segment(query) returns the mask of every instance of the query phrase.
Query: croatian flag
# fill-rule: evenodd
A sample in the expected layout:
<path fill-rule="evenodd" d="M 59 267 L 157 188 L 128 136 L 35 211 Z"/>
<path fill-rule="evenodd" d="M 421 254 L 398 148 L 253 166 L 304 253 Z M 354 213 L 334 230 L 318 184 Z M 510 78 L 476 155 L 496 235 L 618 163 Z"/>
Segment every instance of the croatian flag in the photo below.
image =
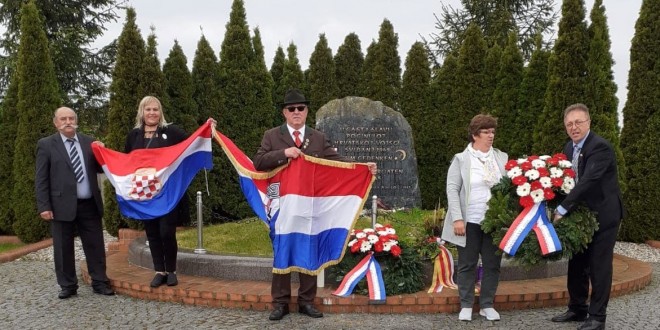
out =
<path fill-rule="evenodd" d="M 310 274 L 317 274 L 325 267 L 336 264 L 341 260 L 348 240 L 349 234 L 362 209 L 374 179 L 366 164 L 339 162 L 316 158 L 306 155 L 292 160 L 287 164 L 268 172 L 257 172 L 252 162 L 232 141 L 222 134 L 215 132 L 215 139 L 222 147 L 238 173 L 241 188 L 249 204 L 257 216 L 269 226 L 274 256 L 273 273 L 287 273 L 294 271 Z"/>
<path fill-rule="evenodd" d="M 150 220 L 165 215 L 174 209 L 184 194 L 197 172 L 202 169 L 212 169 L 211 138 L 211 122 L 208 121 L 183 142 L 172 146 L 152 149 L 139 149 L 126 154 L 102 147 L 96 144 L 92 144 L 92 149 L 97 160 L 102 167 L 108 179 L 114 187 L 120 211 L 126 217 L 138 220 Z"/>

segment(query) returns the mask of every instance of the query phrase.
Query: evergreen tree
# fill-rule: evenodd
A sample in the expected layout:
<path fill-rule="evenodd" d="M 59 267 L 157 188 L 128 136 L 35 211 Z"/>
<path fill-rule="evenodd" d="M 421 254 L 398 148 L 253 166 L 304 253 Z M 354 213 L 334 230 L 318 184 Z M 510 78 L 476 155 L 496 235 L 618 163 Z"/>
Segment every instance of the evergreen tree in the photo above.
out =
<path fill-rule="evenodd" d="M 518 115 L 517 114 L 515 127 L 518 128 L 517 138 L 510 146 L 509 157 L 519 157 L 523 155 L 531 155 L 533 146 L 533 131 L 542 112 L 545 104 L 544 98 L 547 86 L 548 63 L 550 52 L 542 47 L 542 40 L 539 36 L 537 39 L 537 49 L 532 53 L 530 62 L 524 71 L 524 77 L 520 87 Z"/>
<path fill-rule="evenodd" d="M 338 49 L 334 59 L 335 64 L 336 80 L 338 87 L 338 93 L 337 98 L 342 98 L 348 96 L 355 96 L 359 95 L 359 90 L 360 74 L 364 60 L 364 56 L 361 49 L 361 45 L 359 37 L 354 33 L 350 33 L 345 37 L 344 42 Z"/>
<path fill-rule="evenodd" d="M 308 116 L 307 120 L 311 123 L 315 123 L 315 115 L 317 110 L 331 100 L 337 98 L 338 92 L 338 88 L 336 78 L 335 66 L 331 49 L 328 47 L 328 43 L 325 34 L 320 34 L 319 39 L 310 58 L 309 72 L 306 80 L 309 84 L 309 95 L 310 103 Z"/>
<path fill-rule="evenodd" d="M 110 95 L 108 119 L 108 133 L 104 142 L 107 148 L 123 151 L 125 147 L 125 140 L 128 133 L 135 125 L 135 117 L 139 102 L 144 95 L 138 94 L 138 90 L 140 83 L 139 75 L 135 73 L 137 68 L 141 68 L 145 55 L 145 43 L 136 24 L 136 14 L 134 9 L 130 7 L 126 9 L 126 21 L 118 40 L 116 63 L 112 75 L 112 82 L 110 86 Z M 112 236 L 117 236 L 120 228 L 128 227 L 127 220 L 120 215 L 116 199 L 116 194 L 113 186 L 107 180 L 104 184 L 104 221 L 106 229 Z"/>
<path fill-rule="evenodd" d="M 466 127 L 465 118 L 460 118 L 461 114 L 455 106 L 455 96 L 458 84 L 458 58 L 450 53 L 445 59 L 442 67 L 438 70 L 431 84 L 432 106 L 435 110 L 434 115 L 426 118 L 427 124 L 425 128 L 425 141 L 427 145 L 420 146 L 430 163 L 419 163 L 420 173 L 435 173 L 436 179 L 424 177 L 424 181 L 427 186 L 426 193 L 422 195 L 422 204 L 424 208 L 447 207 L 446 178 L 451 161 L 455 153 L 460 151 L 460 146 L 452 148 L 437 146 L 449 146 L 454 138 L 454 127 L 449 125 L 459 125 L 459 127 Z M 422 177 L 420 177 L 420 186 L 422 183 Z M 445 129 L 436 129 L 441 126 Z M 465 143 L 460 141 L 464 148 Z"/>
<path fill-rule="evenodd" d="M 257 150 L 264 132 L 272 123 L 272 117 L 263 115 L 263 103 L 255 92 L 260 89 L 258 76 L 255 69 L 257 61 L 246 19 L 244 4 L 242 0 L 234 0 L 229 21 L 226 26 L 226 34 L 221 46 L 220 59 L 220 87 L 223 93 L 222 118 L 218 122 L 219 130 L 234 141 L 238 147 L 249 155 Z M 252 214 L 241 192 L 234 171 L 225 170 L 219 173 L 222 177 L 217 181 L 222 184 L 219 190 L 223 199 L 222 206 L 223 212 L 238 218 L 242 218 Z M 227 159 L 221 164 L 222 168 L 232 168 Z"/>
<path fill-rule="evenodd" d="M 426 208 L 432 208 L 437 200 L 437 195 L 433 195 L 433 185 L 437 184 L 436 179 L 438 174 L 434 172 L 434 166 L 437 159 L 433 158 L 436 147 L 427 142 L 433 137 L 438 126 L 431 127 L 429 120 L 437 119 L 436 109 L 432 107 L 431 90 L 431 73 L 427 50 L 421 42 L 417 42 L 412 45 L 405 62 L 405 71 L 403 75 L 401 99 L 401 112 L 407 120 L 411 127 L 413 136 L 413 144 L 417 157 L 419 186 L 423 202 L 422 206 Z"/>
<path fill-rule="evenodd" d="M 367 48 L 367 52 L 365 56 L 361 72 L 360 70 L 359 96 L 370 98 L 377 93 L 371 83 L 373 79 L 374 73 L 377 54 L 377 44 L 375 40 L 372 40 L 371 44 Z"/>
<path fill-rule="evenodd" d="M 21 14 L 20 39 L 16 72 L 16 76 L 18 88 L 17 109 L 18 123 L 14 148 L 13 169 L 13 189 L 12 193 L 13 211 L 15 218 L 13 229 L 17 236 L 25 243 L 32 243 L 49 236 L 48 224 L 38 216 L 35 199 L 27 196 L 34 196 L 35 182 L 35 156 L 34 152 L 37 141 L 53 132 L 52 120 L 55 109 L 61 104 L 60 93 L 53 63 L 50 57 L 48 40 L 37 8 L 33 0 L 22 6 Z"/>
<path fill-rule="evenodd" d="M 278 46 L 273 62 L 270 69 L 270 73 L 274 83 L 272 94 L 273 104 L 277 109 L 282 101 L 282 99 L 286 92 L 286 88 L 283 84 L 283 79 L 286 62 L 286 56 L 282 47 Z M 275 116 L 275 120 L 274 125 L 281 124 L 281 116 Z"/>
<path fill-rule="evenodd" d="M 151 27 L 151 32 L 147 38 L 146 50 L 142 65 L 139 70 L 138 102 L 145 96 L 153 96 L 158 98 L 161 102 L 163 109 L 161 109 L 167 119 L 169 116 L 171 103 L 167 93 L 167 83 L 162 70 L 157 49 L 157 38 L 155 34 L 155 28 Z M 172 120 L 168 119 L 168 123 Z"/>
<path fill-rule="evenodd" d="M 265 54 L 260 32 L 259 28 L 255 28 L 252 40 L 253 47 L 255 54 L 254 70 L 256 89 L 257 93 L 256 96 L 257 108 L 254 109 L 263 116 L 266 121 L 265 126 L 272 126 L 270 125 L 277 117 L 277 112 L 273 111 L 274 105 L 272 92 L 275 85 L 272 77 L 269 72 L 265 62 Z"/>
<path fill-rule="evenodd" d="M 514 33 L 510 33 L 507 45 L 502 55 L 499 72 L 497 76 L 498 83 L 492 98 L 492 114 L 498 118 L 498 124 L 496 138 L 496 144 L 502 149 L 513 157 L 517 157 L 521 155 L 521 151 L 510 149 L 519 138 L 519 132 L 523 130 L 531 130 L 531 127 L 517 127 L 516 123 L 520 85 L 523 78 L 523 59 L 522 54 L 517 44 L 517 35 Z"/>
<path fill-rule="evenodd" d="M 199 116 L 197 106 L 193 98 L 193 92 L 194 88 L 191 74 L 187 66 L 187 59 L 181 47 L 175 39 L 175 43 L 163 65 L 163 73 L 165 80 L 167 94 L 170 101 L 170 106 L 166 117 L 168 121 L 177 125 L 189 133 L 193 132 L 199 127 L 197 122 Z"/>
<path fill-rule="evenodd" d="M 548 87 L 546 93 L 544 110 L 537 123 L 534 133 L 534 153 L 549 154 L 561 151 L 568 138 L 563 127 L 563 111 L 567 106 L 577 103 L 584 103 L 587 97 L 586 88 L 588 84 L 587 69 L 588 49 L 589 41 L 585 18 L 584 0 L 565 0 L 562 6 L 562 16 L 559 26 L 558 38 L 549 60 Z"/>
<path fill-rule="evenodd" d="M 615 150 L 620 186 L 625 192 L 625 164 L 620 146 L 618 116 L 618 100 L 616 96 L 617 87 L 614 81 L 612 69 L 613 61 L 611 51 L 611 45 L 604 7 L 601 0 L 596 0 L 590 13 L 591 23 L 588 29 L 590 39 L 587 68 L 588 81 L 586 103 L 589 104 L 592 130 L 609 141 Z"/>
<path fill-rule="evenodd" d="M 192 75 L 193 89 L 193 98 L 199 110 L 199 116 L 196 123 L 201 124 L 209 118 L 214 118 L 221 121 L 220 111 L 222 100 L 218 81 L 219 67 L 218 60 L 213 50 L 205 37 L 202 36 L 197 45 L 197 49 L 193 61 Z M 213 215 L 220 214 L 221 208 L 221 197 L 219 188 L 222 184 L 218 181 L 223 177 L 219 174 L 223 171 L 231 171 L 234 169 L 228 168 L 223 168 L 222 163 L 227 158 L 222 149 L 214 146 L 212 149 L 213 159 L 213 169 L 209 172 L 207 176 L 198 175 L 193 182 L 193 186 L 189 191 L 191 205 L 195 205 L 196 193 L 197 189 L 205 193 L 208 186 L 208 195 L 203 193 L 203 218 L 205 223 L 211 223 L 219 221 Z M 206 185 L 206 176 L 208 179 L 208 185 Z"/>
<path fill-rule="evenodd" d="M 389 20 L 385 19 L 381 25 L 379 33 L 379 37 L 375 52 L 371 78 L 368 82 L 370 94 L 364 95 L 372 100 L 381 101 L 385 105 L 394 109 L 399 109 L 399 96 L 401 85 L 401 61 L 398 52 L 398 36 L 394 31 L 393 27 Z"/>
<path fill-rule="evenodd" d="M 11 192 L 14 185 L 12 169 L 13 170 L 14 149 L 15 145 L 18 121 L 17 113 L 18 93 L 18 81 L 14 78 L 10 84 L 6 94 L 0 106 L 0 145 L 3 152 L 0 158 L 0 191 Z M 11 198 L 0 198 L 0 233 L 13 234 L 13 230 L 12 225 L 14 221 L 12 202 Z"/>
<path fill-rule="evenodd" d="M 660 223 L 657 219 L 658 213 L 658 194 L 660 181 L 654 161 L 658 161 L 658 154 L 660 110 L 660 38 L 660 1 L 644 0 L 635 27 L 635 34 L 632 40 L 628 81 L 628 91 L 627 100 L 623 110 L 624 122 L 621 137 L 621 143 L 627 167 L 626 179 L 628 183 L 624 196 L 624 203 L 627 210 L 627 216 L 624 220 L 621 229 L 620 237 L 628 241 L 641 242 L 648 239 L 660 240 Z M 651 146 L 647 143 L 657 143 Z"/>
<path fill-rule="evenodd" d="M 485 99 L 483 101 L 488 107 L 484 111 L 491 113 L 493 112 L 492 102 L 493 96 L 499 83 L 498 76 L 501 69 L 503 50 L 499 44 L 496 44 L 487 49 L 483 73 L 484 80 L 482 87 L 482 93 Z"/>
<path fill-rule="evenodd" d="M 292 41 L 287 48 L 287 59 L 285 63 L 280 87 L 283 87 L 284 91 L 281 95 L 275 95 L 276 99 L 276 105 L 279 105 L 283 100 L 285 92 L 289 89 L 296 88 L 302 91 L 307 97 L 307 92 L 304 87 L 305 82 L 305 78 L 302 70 L 300 64 L 297 53 L 297 47 Z M 309 125 L 314 123 L 308 122 Z"/>

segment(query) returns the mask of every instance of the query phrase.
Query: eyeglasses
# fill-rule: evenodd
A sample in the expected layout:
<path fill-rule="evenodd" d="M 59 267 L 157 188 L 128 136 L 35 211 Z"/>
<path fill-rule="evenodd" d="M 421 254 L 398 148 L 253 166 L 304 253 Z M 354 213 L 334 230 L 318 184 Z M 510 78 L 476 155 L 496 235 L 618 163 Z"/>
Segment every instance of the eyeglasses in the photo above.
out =
<path fill-rule="evenodd" d="M 302 106 L 290 106 L 285 108 L 290 112 L 293 112 L 297 110 L 300 112 L 301 112 L 305 111 L 306 107 L 305 105 L 300 105 Z"/>
<path fill-rule="evenodd" d="M 482 129 L 478 131 L 480 132 L 478 133 L 489 134 L 494 134 L 496 133 L 495 129 Z"/>
<path fill-rule="evenodd" d="M 565 127 L 568 129 L 572 129 L 575 125 L 576 129 L 577 127 L 581 127 L 584 124 L 590 121 L 591 120 L 575 120 L 577 121 L 565 123 Z"/>

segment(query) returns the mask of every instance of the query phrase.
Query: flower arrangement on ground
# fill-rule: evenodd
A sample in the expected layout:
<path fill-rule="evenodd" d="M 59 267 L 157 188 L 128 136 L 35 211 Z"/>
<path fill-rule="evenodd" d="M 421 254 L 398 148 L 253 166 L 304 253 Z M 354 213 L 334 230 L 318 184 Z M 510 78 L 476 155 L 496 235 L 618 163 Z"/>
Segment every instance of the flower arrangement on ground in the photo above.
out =
<path fill-rule="evenodd" d="M 370 252 L 383 253 L 390 253 L 393 257 L 400 257 L 401 251 L 395 229 L 389 224 L 386 225 L 376 224 L 374 228 L 367 228 L 359 230 L 354 229 L 351 231 L 350 238 L 348 245 L 352 253 L 366 253 Z"/>
<path fill-rule="evenodd" d="M 563 153 L 554 155 L 532 156 L 509 161 L 506 165 L 507 175 L 491 189 L 492 194 L 482 228 L 486 233 L 492 233 L 494 244 L 498 244 L 508 257 L 513 257 L 516 262 L 525 266 L 531 266 L 567 257 L 583 250 L 590 241 L 597 227 L 597 222 L 593 214 L 582 205 L 554 226 L 550 220 L 551 210 L 555 209 L 563 197 L 571 191 L 575 185 L 575 173 L 571 167 L 571 163 Z"/>

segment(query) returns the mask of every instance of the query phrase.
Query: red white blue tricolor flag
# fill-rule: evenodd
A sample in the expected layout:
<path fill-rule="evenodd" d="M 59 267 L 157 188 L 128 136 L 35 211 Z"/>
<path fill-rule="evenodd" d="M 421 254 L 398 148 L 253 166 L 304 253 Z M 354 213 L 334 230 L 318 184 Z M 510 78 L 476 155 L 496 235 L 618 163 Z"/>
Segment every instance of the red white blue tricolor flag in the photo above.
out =
<path fill-rule="evenodd" d="M 151 149 L 138 149 L 126 154 L 102 147 L 96 144 L 92 144 L 92 149 L 97 160 L 102 167 L 108 179 L 114 187 L 120 211 L 126 217 L 138 220 L 150 220 L 167 214 L 178 204 L 197 172 L 202 169 L 212 169 L 211 138 L 212 129 L 210 120 L 182 142 L 173 146 Z"/>
<path fill-rule="evenodd" d="M 342 258 L 350 232 L 362 209 L 374 179 L 366 164 L 339 162 L 316 158 L 306 155 L 292 160 L 287 164 L 268 172 L 256 171 L 252 162 L 230 139 L 215 131 L 215 139 L 222 147 L 238 173 L 242 191 L 255 214 L 269 226 L 274 256 L 273 273 L 287 273 L 294 271 L 310 274 L 317 274 L 324 268 L 338 263 Z"/>

